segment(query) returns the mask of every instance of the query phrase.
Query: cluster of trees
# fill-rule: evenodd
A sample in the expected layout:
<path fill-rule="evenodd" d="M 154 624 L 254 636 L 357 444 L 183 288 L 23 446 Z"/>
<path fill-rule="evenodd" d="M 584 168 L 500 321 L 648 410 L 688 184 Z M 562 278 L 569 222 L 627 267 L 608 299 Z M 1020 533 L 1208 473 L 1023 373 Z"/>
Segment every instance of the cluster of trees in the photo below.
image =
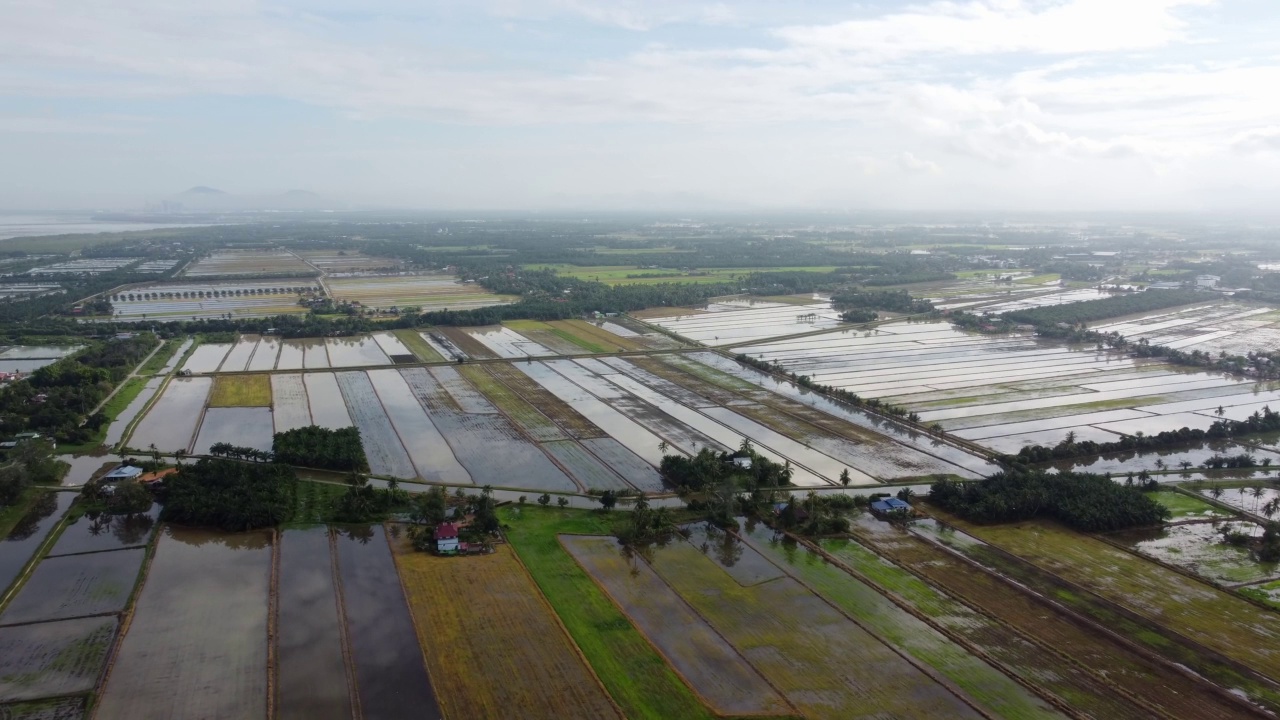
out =
<path fill-rule="evenodd" d="M 931 487 L 929 502 L 971 521 L 982 523 L 1004 523 L 1043 517 L 1057 520 L 1075 529 L 1091 532 L 1101 532 L 1161 524 L 1170 517 L 1169 510 L 1146 495 L 1141 488 L 1118 484 L 1108 476 L 1084 473 L 1055 473 L 1012 471 L 995 474 L 977 482 L 962 482 L 939 478 Z"/>
<path fill-rule="evenodd" d="M 719 453 L 705 447 L 692 457 L 681 455 L 664 455 L 660 465 L 660 471 L 665 481 L 679 492 L 699 492 L 729 482 L 740 488 L 765 487 L 783 487 L 791 484 L 792 471 L 789 463 L 779 464 L 755 452 L 748 440 L 744 440 L 741 449 L 732 453 Z M 744 467 L 734 461 L 740 459 L 750 460 L 750 468 Z"/>
<path fill-rule="evenodd" d="M 54 458 L 54 451 L 51 444 L 43 440 L 28 440 L 18 444 L 13 450 L 9 451 L 0 468 L 0 508 L 13 504 L 18 501 L 26 490 L 36 483 L 50 484 L 59 482 L 66 469 L 64 464 Z"/>
<path fill-rule="evenodd" d="M 625 523 L 615 531 L 615 535 L 624 545 L 635 546 L 668 540 L 676 531 L 676 525 L 669 511 L 664 507 L 652 509 L 644 495 L 639 494 Z"/>
<path fill-rule="evenodd" d="M 788 497 L 785 504 L 776 516 L 775 522 L 779 528 L 805 535 L 816 536 L 846 533 L 849 529 L 848 513 L 866 502 L 865 496 L 861 502 L 856 498 L 841 494 L 819 495 L 811 490 L 802 500 L 797 500 L 793 497 Z"/>
<path fill-rule="evenodd" d="M 958 310 L 939 315 L 945 317 L 954 325 L 962 329 L 988 334 L 1012 332 L 1017 325 L 1003 316 L 982 316 Z"/>
<path fill-rule="evenodd" d="M 129 339 L 98 342 L 71 357 L 65 358 L 33 372 L 25 382 L 12 383 L 0 390 L 0 434 L 11 435 L 31 430 L 52 437 L 58 442 L 77 443 L 89 439 L 108 418 L 94 410 L 127 375 L 159 342 L 151 333 L 143 333 Z"/>
<path fill-rule="evenodd" d="M 854 309 L 878 310 L 902 313 L 925 313 L 933 310 L 933 304 L 927 300 L 913 298 L 907 290 L 900 289 L 896 290 L 864 291 L 847 291 L 833 294 L 832 299 L 833 305 L 837 310 Z"/>
<path fill-rule="evenodd" d="M 192 464 L 180 465 L 177 472 L 167 477 L 162 494 L 163 508 L 162 519 L 181 524 L 218 528 L 230 531 L 240 531 L 274 526 L 289 519 L 294 511 L 298 483 L 292 470 L 284 465 L 269 463 L 246 463 L 220 458 L 206 458 Z"/>
<path fill-rule="evenodd" d="M 354 472 L 347 475 L 348 489 L 335 501 L 331 516 L 334 521 L 344 523 L 368 523 L 384 521 L 392 512 L 403 509 L 410 504 L 410 495 L 392 481 L 387 488 L 373 487 L 363 475 Z"/>
<path fill-rule="evenodd" d="M 275 434 L 273 440 L 274 460 L 287 464 L 342 471 L 366 471 L 368 467 L 367 459 L 361 442 L 359 429 L 353 426 L 334 430 L 311 425 Z"/>
<path fill-rule="evenodd" d="M 1101 299 L 1002 313 L 1004 317 L 1015 322 L 1043 326 L 1060 324 L 1075 325 L 1204 301 L 1209 297 L 1194 290 L 1150 290 L 1140 293 L 1127 293 Z"/>
<path fill-rule="evenodd" d="M 422 551 L 434 550 L 433 534 L 436 527 L 448 518 L 449 509 L 453 507 L 454 517 L 466 519 L 466 523 L 459 528 L 459 541 L 487 545 L 491 543 L 500 526 L 492 487 L 485 485 L 479 494 L 468 495 L 459 487 L 451 499 L 443 488 L 435 487 L 427 492 L 414 495 L 409 501 L 408 515 L 410 522 L 409 537 L 415 548 Z"/>
<path fill-rule="evenodd" d="M 1219 440 L 1267 432 L 1280 431 L 1280 413 L 1265 407 L 1242 421 L 1226 419 L 1217 420 L 1204 430 L 1185 427 L 1148 436 L 1142 434 L 1126 435 L 1115 441 L 1103 443 L 1092 441 L 1077 441 L 1075 431 L 1068 432 L 1063 441 L 1053 446 L 1031 445 L 1023 447 L 1017 454 L 1000 456 L 1001 461 L 1008 465 L 1022 465 L 1126 451 L 1150 451 L 1179 448 L 1208 440 Z"/>

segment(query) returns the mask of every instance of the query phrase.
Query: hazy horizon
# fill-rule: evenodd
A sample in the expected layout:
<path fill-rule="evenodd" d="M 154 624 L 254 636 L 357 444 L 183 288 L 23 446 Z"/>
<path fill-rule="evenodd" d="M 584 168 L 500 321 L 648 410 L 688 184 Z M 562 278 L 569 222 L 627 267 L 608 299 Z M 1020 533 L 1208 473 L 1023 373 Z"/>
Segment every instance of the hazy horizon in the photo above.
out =
<path fill-rule="evenodd" d="M 248 201 L 297 189 L 317 193 L 323 209 L 398 208 L 449 211 L 875 212 L 894 211 L 1190 213 L 1270 215 L 1280 186 L 1280 100 L 1268 89 L 1280 86 L 1279 6 L 1259 0 L 961 0 L 954 2 L 775 3 L 555 0 L 407 3 L 394 0 L 201 4 L 130 0 L 104 5 L 76 0 L 52 5 L 0 0 L 0 149 L 7 170 L 0 179 L 0 209 L 139 211 L 197 186 L 211 186 Z"/>

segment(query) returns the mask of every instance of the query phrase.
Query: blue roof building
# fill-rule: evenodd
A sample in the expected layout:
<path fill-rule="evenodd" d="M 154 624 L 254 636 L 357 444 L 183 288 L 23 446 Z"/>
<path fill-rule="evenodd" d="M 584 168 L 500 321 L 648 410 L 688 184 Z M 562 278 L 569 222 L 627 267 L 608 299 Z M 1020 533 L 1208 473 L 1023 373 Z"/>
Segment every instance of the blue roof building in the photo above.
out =
<path fill-rule="evenodd" d="M 874 513 L 881 514 L 886 514 L 898 511 L 910 511 L 910 505 L 907 503 L 897 498 L 889 497 L 871 503 L 871 509 Z"/>
<path fill-rule="evenodd" d="M 132 479 L 139 476 L 143 473 L 143 469 L 139 467 L 122 465 L 105 474 L 102 479 L 108 482 L 113 482 L 121 480 Z"/>

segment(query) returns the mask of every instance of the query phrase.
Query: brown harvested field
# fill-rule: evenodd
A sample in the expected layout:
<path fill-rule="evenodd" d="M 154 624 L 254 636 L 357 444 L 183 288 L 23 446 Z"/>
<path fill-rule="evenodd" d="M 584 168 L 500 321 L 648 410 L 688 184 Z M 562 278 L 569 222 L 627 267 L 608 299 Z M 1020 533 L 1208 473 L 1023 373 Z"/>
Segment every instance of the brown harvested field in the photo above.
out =
<path fill-rule="evenodd" d="M 1033 663 L 1023 668 L 1040 674 L 1046 687 L 1085 714 L 1098 718 L 1148 717 L 1153 713 L 1143 707 L 1159 709 L 1165 717 L 1220 719 L 1240 717 L 1241 713 L 1206 683 L 1195 682 L 1172 666 L 1136 651 L 1084 620 L 992 574 L 981 571 L 947 551 L 920 538 L 875 520 L 854 523 L 854 535 L 882 556 L 908 569 L 934 586 L 1005 625 L 1009 631 L 1038 642 L 1042 652 L 1029 656 Z M 1137 699 L 1135 704 L 1124 693 Z"/>
<path fill-rule="evenodd" d="M 493 359 L 498 357 L 492 350 L 461 329 L 452 327 L 436 327 L 434 331 L 444 335 L 471 358 L 480 359 Z"/>
<path fill-rule="evenodd" d="M 533 439 L 539 442 L 551 442 L 568 439 L 567 435 L 554 423 L 544 415 L 533 405 L 512 391 L 490 372 L 498 365 L 488 364 L 486 365 L 465 365 L 459 368 L 459 372 L 477 388 L 486 397 Z"/>
<path fill-rule="evenodd" d="M 600 438 L 609 437 L 606 433 L 592 422 L 510 364 L 490 364 L 488 368 L 493 376 L 526 401 L 538 409 L 575 439 Z"/>
<path fill-rule="evenodd" d="M 617 541 L 609 536 L 560 535 L 560 544 L 574 558 L 704 702 L 720 715 L 777 715 L 791 711 L 788 704 L 740 654 L 685 602 L 640 557 L 625 558 Z"/>
<path fill-rule="evenodd" d="M 1114 547 L 1098 539 L 1049 522 L 1028 522 L 985 527 L 972 525 L 948 516 L 946 521 L 983 540 L 1144 617 L 1171 628 L 1194 641 L 1235 660 L 1274 680 L 1280 680 L 1280 614 L 1264 609 L 1236 596 Z"/>
<path fill-rule="evenodd" d="M 593 674 L 509 546 L 501 544 L 492 555 L 449 558 L 413 551 L 406 538 L 394 543 L 396 561 L 441 710 L 451 720 L 511 717 L 514 710 L 523 718 L 580 718 L 587 720 L 622 717 L 618 709 Z"/>
<path fill-rule="evenodd" d="M 644 356 L 627 358 L 631 363 L 659 377 L 669 381 L 707 399 L 717 405 L 726 406 L 741 405 L 745 400 L 744 396 L 702 380 L 686 373 L 662 359 Z"/>

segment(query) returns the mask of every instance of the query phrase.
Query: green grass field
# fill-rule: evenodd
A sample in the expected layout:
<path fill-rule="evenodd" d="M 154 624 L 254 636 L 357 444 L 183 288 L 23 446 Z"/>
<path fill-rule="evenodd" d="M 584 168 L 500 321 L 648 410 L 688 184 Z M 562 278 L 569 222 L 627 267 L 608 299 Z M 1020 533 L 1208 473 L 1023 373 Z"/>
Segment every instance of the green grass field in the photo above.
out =
<path fill-rule="evenodd" d="M 215 380 L 208 404 L 209 407 L 263 407 L 270 406 L 272 402 L 272 394 L 269 375 L 264 374 L 255 375 L 219 376 Z"/>
<path fill-rule="evenodd" d="M 420 359 L 425 362 L 444 362 L 445 358 L 427 343 L 417 330 L 411 329 L 397 329 L 392 331 L 394 335 Z"/>
<path fill-rule="evenodd" d="M 1201 517 L 1230 517 L 1230 513 L 1215 507 L 1204 501 L 1183 493 L 1172 491 L 1157 491 L 1146 493 L 1147 496 L 1169 509 L 1171 513 L 1171 520 L 1180 520 Z"/>
<path fill-rule="evenodd" d="M 610 517 L 593 512 L 523 506 L 502 508 L 501 516 L 513 547 L 612 696 L 629 718 L 651 718 L 655 720 L 714 718 L 631 623 L 563 549 L 557 538 L 559 533 L 611 534 Z"/>

